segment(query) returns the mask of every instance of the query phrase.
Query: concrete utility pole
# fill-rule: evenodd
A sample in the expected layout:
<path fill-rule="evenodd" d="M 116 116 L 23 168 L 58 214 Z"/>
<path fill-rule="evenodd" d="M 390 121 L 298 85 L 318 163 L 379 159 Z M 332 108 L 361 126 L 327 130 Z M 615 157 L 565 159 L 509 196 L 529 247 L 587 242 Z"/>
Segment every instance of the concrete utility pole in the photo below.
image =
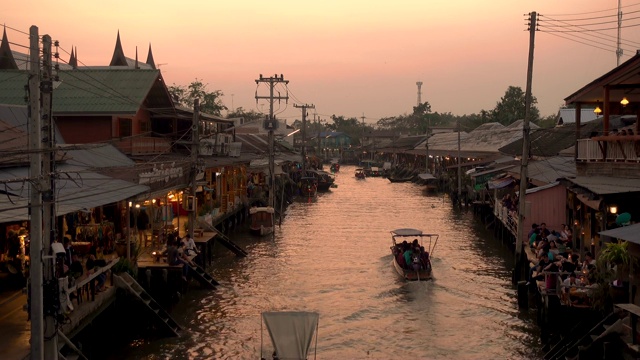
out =
<path fill-rule="evenodd" d="M 515 257 L 514 282 L 518 282 L 523 274 L 524 270 L 523 262 L 523 243 L 527 233 L 523 226 L 525 217 L 526 204 L 525 200 L 527 185 L 527 169 L 529 156 L 530 136 L 530 121 L 532 97 L 532 80 L 533 68 L 534 46 L 537 16 L 537 12 L 532 12 L 529 27 L 530 38 L 527 77 L 525 100 L 525 114 L 523 122 L 523 144 L 521 164 L 519 197 L 518 202 L 519 206 L 518 211 L 518 218 Z"/>
<path fill-rule="evenodd" d="M 417 81 L 416 84 L 418 89 L 417 96 L 417 106 L 420 106 L 421 102 L 421 88 L 423 84 L 423 82 L 421 81 Z"/>
<path fill-rule="evenodd" d="M 260 99 L 267 99 L 269 102 L 269 116 L 265 123 L 270 125 L 267 126 L 269 137 L 269 165 L 270 179 L 269 200 L 268 198 L 269 206 L 275 209 L 275 198 L 274 194 L 275 188 L 274 144 L 274 129 L 277 122 L 273 113 L 275 100 L 281 101 L 282 100 L 288 101 L 288 95 L 284 96 L 279 95 L 274 97 L 274 87 L 279 83 L 288 84 L 289 81 L 284 79 L 283 75 L 265 78 L 260 74 L 259 80 L 255 80 L 256 84 L 263 83 L 267 83 L 269 87 L 269 96 L 258 96 L 256 93 L 256 102 Z M 275 224 L 275 211 L 272 215 L 272 224 Z M 272 233 L 275 238 L 275 231 Z"/>
<path fill-rule="evenodd" d="M 199 122 L 200 112 L 199 99 L 195 98 L 194 101 L 194 106 L 192 122 L 192 128 L 191 135 L 192 133 L 191 152 L 191 167 L 192 165 L 191 174 L 191 196 L 193 200 L 193 204 L 186 203 L 190 205 L 189 209 L 189 222 L 188 231 L 190 236 L 194 237 L 194 233 L 196 218 L 197 201 L 196 200 L 197 184 L 196 179 L 198 171 L 199 138 Z"/>
<path fill-rule="evenodd" d="M 30 341 L 31 359 L 44 360 L 44 343 L 43 276 L 43 262 L 42 258 L 43 250 L 42 213 L 41 180 L 42 170 L 41 166 L 42 158 L 40 99 L 40 61 L 39 34 L 37 26 L 31 26 L 30 31 L 30 41 L 29 82 L 29 117 L 30 125 L 29 129 L 30 169 L 30 179 L 33 180 L 29 182 L 31 215 L 30 222 L 30 296 L 31 339 Z"/>
<path fill-rule="evenodd" d="M 42 95 L 41 96 L 42 104 L 41 117 L 44 122 L 41 136 L 42 142 L 45 146 L 45 155 L 43 159 L 43 179 L 42 183 L 43 205 L 43 233 L 42 242 L 43 254 L 51 254 L 51 244 L 56 236 L 54 229 L 56 218 L 54 192 L 55 194 L 55 177 L 51 175 L 55 170 L 55 143 L 51 110 L 53 85 L 52 78 L 52 55 L 51 50 L 52 44 L 50 35 L 43 35 L 43 68 L 41 86 Z M 47 295 L 48 301 L 44 303 L 44 353 L 46 359 L 58 359 L 56 319 L 59 301 L 57 297 Z M 45 293 L 58 288 L 59 284 L 55 278 L 53 262 L 48 260 L 43 263 L 43 273 Z"/>
<path fill-rule="evenodd" d="M 315 109 L 315 106 L 313 104 L 309 105 L 309 104 L 300 105 L 294 104 L 294 107 L 302 109 L 302 135 L 301 133 L 302 139 L 302 152 L 301 150 L 302 157 L 303 171 L 307 171 L 306 150 L 306 123 L 307 109 Z M 314 121 L 315 119 L 315 113 L 314 115 Z"/>
<path fill-rule="evenodd" d="M 616 52 L 617 64 L 618 67 L 620 64 L 620 60 L 623 54 L 623 51 L 621 47 L 621 35 L 622 19 L 621 0 L 618 0 L 618 13 L 617 34 L 617 48 Z"/>
<path fill-rule="evenodd" d="M 461 164 L 460 147 L 461 149 L 460 133 L 461 129 L 460 124 L 460 120 L 458 117 L 457 122 L 457 129 L 458 131 L 457 138 L 457 189 L 458 200 L 460 203 L 462 194 L 461 187 L 461 176 L 462 178 L 461 171 Z"/>
<path fill-rule="evenodd" d="M 362 159 L 360 160 L 364 160 L 365 144 L 364 146 L 365 130 L 365 114 L 363 113 L 361 118 L 362 120 L 362 133 L 361 146 L 363 154 L 362 155 Z"/>

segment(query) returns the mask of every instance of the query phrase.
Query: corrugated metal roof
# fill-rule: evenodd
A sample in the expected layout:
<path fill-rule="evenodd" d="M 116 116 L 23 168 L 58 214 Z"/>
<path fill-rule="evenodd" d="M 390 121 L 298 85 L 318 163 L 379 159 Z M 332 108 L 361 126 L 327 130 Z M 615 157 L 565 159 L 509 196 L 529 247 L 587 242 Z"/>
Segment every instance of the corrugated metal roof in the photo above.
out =
<path fill-rule="evenodd" d="M 557 123 L 559 125 L 574 124 L 576 121 L 576 108 L 560 108 Z M 581 123 L 586 123 L 598 119 L 598 115 L 594 113 L 594 108 L 582 108 L 580 117 L 581 119 Z"/>
<path fill-rule="evenodd" d="M 533 188 L 527 189 L 525 192 L 525 194 L 535 193 L 541 191 L 552 188 L 559 185 L 561 183 L 557 182 L 553 182 L 542 186 L 540 186 Z"/>
<path fill-rule="evenodd" d="M 88 209 L 124 200 L 149 190 L 148 186 L 140 185 L 116 179 L 90 171 L 80 171 L 74 166 L 60 165 L 57 170 L 61 175 L 56 180 L 56 209 L 58 216 L 83 209 Z M 2 222 L 23 221 L 29 219 L 28 208 L 30 202 L 28 181 L 29 173 L 29 167 L 15 168 L 0 170 L 0 180 L 14 180 L 6 183 L 7 190 L 16 196 L 0 196 L 0 215 Z"/>
<path fill-rule="evenodd" d="M 566 180 L 595 194 L 600 195 L 619 194 L 636 192 L 640 192 L 640 183 L 639 179 L 610 177 L 602 176 L 578 176 L 574 178 L 565 178 Z"/>
<path fill-rule="evenodd" d="M 85 144 L 81 145 L 60 145 L 62 156 L 61 160 L 70 165 L 89 168 L 106 168 L 117 167 L 134 166 L 135 162 L 129 158 L 116 148 L 109 144 Z"/>
<path fill-rule="evenodd" d="M 633 225 L 625 226 L 609 230 L 599 232 L 600 235 L 607 236 L 613 238 L 622 239 L 622 240 L 631 242 L 636 244 L 640 244 L 640 224 L 635 224 Z"/>
<path fill-rule="evenodd" d="M 559 179 L 567 177 L 574 177 L 576 173 L 576 169 L 575 158 L 568 156 L 558 156 L 541 160 L 531 160 L 528 164 L 527 170 L 528 178 L 536 180 L 536 182 L 546 184 L 555 182 Z M 520 167 L 508 171 L 511 175 L 518 179 L 521 177 L 519 175 Z"/>

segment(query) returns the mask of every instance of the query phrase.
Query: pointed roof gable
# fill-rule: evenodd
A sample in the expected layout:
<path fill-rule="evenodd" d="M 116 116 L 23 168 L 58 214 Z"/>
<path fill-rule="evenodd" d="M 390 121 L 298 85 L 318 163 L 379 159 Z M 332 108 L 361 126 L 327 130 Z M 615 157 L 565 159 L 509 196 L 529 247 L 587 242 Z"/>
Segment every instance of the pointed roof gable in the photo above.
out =
<path fill-rule="evenodd" d="M 2 39 L 0 46 L 0 69 L 7 70 L 17 70 L 18 68 L 17 64 L 13 56 L 12 52 L 10 48 L 9 43 L 6 32 L 6 28 L 5 26 Z"/>
<path fill-rule="evenodd" d="M 152 52 L 151 45 L 150 43 L 149 46 L 148 55 L 147 57 L 146 64 L 150 65 L 152 69 L 156 69 L 156 67 Z"/>
<path fill-rule="evenodd" d="M 120 31 L 118 31 L 116 44 L 112 58 L 112 59 L 109 66 L 128 66 L 128 64 L 122 48 L 119 32 Z"/>
<path fill-rule="evenodd" d="M 72 51 L 70 55 L 70 58 L 68 64 L 73 67 L 72 68 L 76 69 L 77 67 L 77 59 L 74 50 L 73 46 L 72 48 Z"/>

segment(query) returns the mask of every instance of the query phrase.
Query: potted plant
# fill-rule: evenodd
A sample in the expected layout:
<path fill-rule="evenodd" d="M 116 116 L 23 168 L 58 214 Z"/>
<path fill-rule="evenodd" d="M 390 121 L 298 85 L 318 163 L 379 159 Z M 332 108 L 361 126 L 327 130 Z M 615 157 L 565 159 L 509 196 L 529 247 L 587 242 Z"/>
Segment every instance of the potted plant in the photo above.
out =
<path fill-rule="evenodd" d="M 628 242 L 624 241 L 620 241 L 615 243 L 606 243 L 604 249 L 601 250 L 597 260 L 598 266 L 603 274 L 608 274 L 609 283 L 612 279 L 616 281 L 610 286 L 611 294 L 615 302 L 616 300 L 627 301 L 627 288 L 623 285 L 627 279 L 629 271 L 629 266 L 632 260 L 632 258 L 628 250 Z"/>

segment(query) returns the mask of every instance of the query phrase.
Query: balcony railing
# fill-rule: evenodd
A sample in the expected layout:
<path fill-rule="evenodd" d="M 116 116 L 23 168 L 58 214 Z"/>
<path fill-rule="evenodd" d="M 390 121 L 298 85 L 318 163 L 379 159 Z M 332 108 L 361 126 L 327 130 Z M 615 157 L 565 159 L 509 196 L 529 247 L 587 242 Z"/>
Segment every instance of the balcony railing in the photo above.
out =
<path fill-rule="evenodd" d="M 127 155 L 151 155 L 169 152 L 171 148 L 171 143 L 167 140 L 163 138 L 153 137 L 133 137 L 117 141 L 113 144 L 120 150 Z"/>
<path fill-rule="evenodd" d="M 622 136 L 610 135 L 608 136 L 595 137 L 591 139 L 578 139 L 577 144 L 578 148 L 577 161 L 610 162 L 640 162 L 640 135 Z"/>
<path fill-rule="evenodd" d="M 494 214 L 496 218 L 500 220 L 512 235 L 517 236 L 518 221 L 516 217 L 517 215 L 511 213 L 508 208 L 502 205 L 500 201 L 497 201 L 494 207 Z"/>

